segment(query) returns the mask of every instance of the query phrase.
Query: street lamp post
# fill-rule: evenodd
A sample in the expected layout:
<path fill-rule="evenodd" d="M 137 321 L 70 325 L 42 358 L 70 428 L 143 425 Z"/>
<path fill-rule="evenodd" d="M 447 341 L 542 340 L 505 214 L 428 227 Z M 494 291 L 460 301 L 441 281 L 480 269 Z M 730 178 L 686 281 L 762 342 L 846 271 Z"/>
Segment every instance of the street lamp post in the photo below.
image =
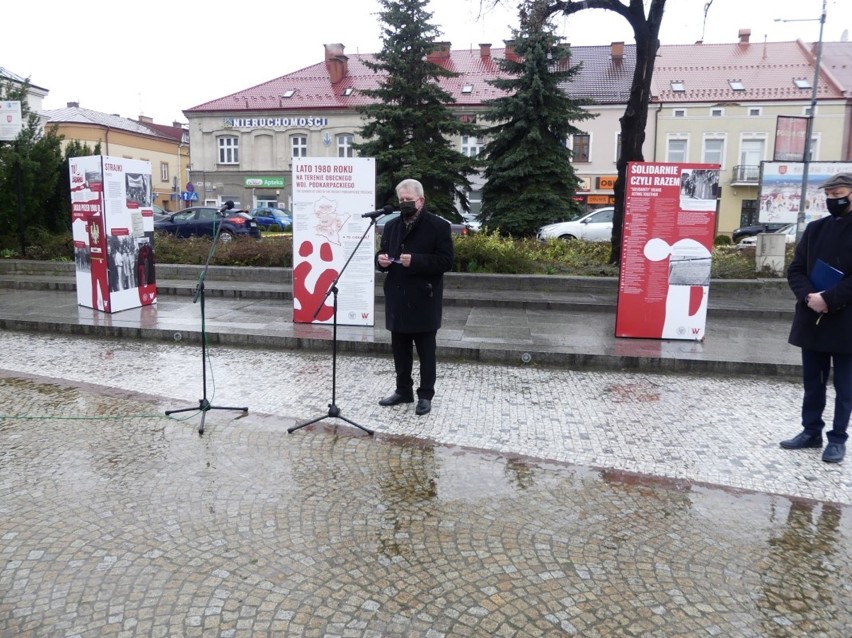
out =
<path fill-rule="evenodd" d="M 807 122 L 803 153 L 803 168 L 799 207 L 797 221 L 797 241 L 801 239 L 806 223 L 806 208 L 807 186 L 811 156 L 813 125 L 816 110 L 818 86 L 820 75 L 820 65 L 822 48 L 823 30 L 826 18 L 826 4 L 827 0 L 823 0 L 821 15 L 819 19 L 820 23 L 819 38 L 817 43 L 814 74 L 810 107 Z M 801 21 L 811 21 L 815 19 L 789 20 L 776 19 L 776 21 L 786 22 Z"/>

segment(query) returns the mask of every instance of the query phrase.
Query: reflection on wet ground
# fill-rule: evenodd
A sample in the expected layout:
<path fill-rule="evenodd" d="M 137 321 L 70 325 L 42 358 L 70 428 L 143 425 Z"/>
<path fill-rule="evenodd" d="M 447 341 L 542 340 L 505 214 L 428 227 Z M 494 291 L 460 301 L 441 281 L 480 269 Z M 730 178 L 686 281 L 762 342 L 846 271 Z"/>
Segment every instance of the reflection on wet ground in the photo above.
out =
<path fill-rule="evenodd" d="M 292 420 L 255 414 L 234 421 L 225 413 L 208 413 L 208 433 L 199 438 L 193 423 L 164 418 L 165 400 L 17 377 L 0 377 L 0 414 L 28 415 L 0 419 L 0 635 L 307 636 L 847 636 L 852 622 L 852 507 L 726 490 L 611 470 L 599 470 L 445 446 L 385 435 L 367 437 L 348 428 L 318 427 L 287 436 Z M 612 392 L 653 401 L 654 389 L 627 385 Z"/>

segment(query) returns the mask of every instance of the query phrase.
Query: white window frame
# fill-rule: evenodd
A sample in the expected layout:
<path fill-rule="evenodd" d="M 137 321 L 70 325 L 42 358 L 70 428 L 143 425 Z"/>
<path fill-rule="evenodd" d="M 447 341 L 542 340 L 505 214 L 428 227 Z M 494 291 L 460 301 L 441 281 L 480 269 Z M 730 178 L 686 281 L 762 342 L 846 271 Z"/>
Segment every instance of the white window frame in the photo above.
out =
<path fill-rule="evenodd" d="M 724 117 L 724 108 L 716 107 L 714 107 L 710 109 L 710 116 L 715 118 L 716 117 Z"/>
<path fill-rule="evenodd" d="M 671 133 L 667 134 L 666 143 L 666 162 L 687 162 L 689 157 L 689 133 Z M 683 159 L 672 159 L 671 154 L 671 142 L 684 142 Z"/>
<path fill-rule="evenodd" d="M 587 132 L 583 132 L 577 135 L 573 135 L 569 136 L 568 147 L 572 151 L 571 160 L 572 163 L 576 163 L 587 164 L 592 163 L 592 134 Z M 584 160 L 578 160 L 574 154 L 574 137 L 584 137 L 588 138 L 588 157 Z"/>
<path fill-rule="evenodd" d="M 235 165 L 239 164 L 239 137 L 235 135 L 222 135 L 217 138 L 218 154 L 218 164 L 223 165 Z"/>
<path fill-rule="evenodd" d="M 705 133 L 702 140 L 702 163 L 718 163 L 721 169 L 724 169 L 725 161 L 725 157 L 726 135 L 723 133 Z M 708 141 L 716 141 L 721 142 L 721 147 L 719 150 L 719 155 L 718 162 L 712 160 L 707 157 L 707 145 Z"/>
<path fill-rule="evenodd" d="M 354 141 L 354 135 L 350 133 L 341 133 L 336 136 L 337 152 L 337 156 L 343 158 L 350 157 L 354 157 L 355 153 L 353 145 Z"/>
<path fill-rule="evenodd" d="M 810 116 L 811 107 L 812 106 L 808 105 L 804 107 L 803 108 L 803 114 L 806 118 Z M 814 117 L 818 116 L 819 110 L 818 104 L 815 108 L 815 110 Z"/>
<path fill-rule="evenodd" d="M 811 140 L 810 151 L 808 161 L 819 161 L 819 148 L 821 139 L 819 133 L 813 133 Z"/>
<path fill-rule="evenodd" d="M 766 133 L 752 132 L 745 132 L 740 135 L 738 155 L 737 156 L 737 165 L 746 165 L 750 166 L 755 165 L 759 166 L 761 162 L 767 160 L 768 144 L 768 137 Z M 756 164 L 747 164 L 743 157 L 743 147 L 745 143 L 750 141 L 761 141 L 763 148 L 762 156 L 757 160 Z"/>
<path fill-rule="evenodd" d="M 460 138 L 460 152 L 468 157 L 472 158 L 478 156 L 484 146 L 484 140 L 478 136 L 468 135 L 462 135 Z"/>
<path fill-rule="evenodd" d="M 616 131 L 614 138 L 614 156 L 613 163 L 617 163 L 619 158 L 621 147 L 621 131 Z"/>
<path fill-rule="evenodd" d="M 750 117 L 761 117 L 762 115 L 762 107 L 748 107 L 747 113 L 749 118 Z"/>
<path fill-rule="evenodd" d="M 290 138 L 291 157 L 295 158 L 300 157 L 307 157 L 307 134 L 292 134 Z"/>
<path fill-rule="evenodd" d="M 673 108 L 672 112 L 672 116 L 675 118 L 685 118 L 687 115 L 687 109 L 685 108 Z"/>
<path fill-rule="evenodd" d="M 160 164 L 161 178 L 160 178 L 162 182 L 169 182 L 169 166 L 168 162 L 161 162 Z"/>

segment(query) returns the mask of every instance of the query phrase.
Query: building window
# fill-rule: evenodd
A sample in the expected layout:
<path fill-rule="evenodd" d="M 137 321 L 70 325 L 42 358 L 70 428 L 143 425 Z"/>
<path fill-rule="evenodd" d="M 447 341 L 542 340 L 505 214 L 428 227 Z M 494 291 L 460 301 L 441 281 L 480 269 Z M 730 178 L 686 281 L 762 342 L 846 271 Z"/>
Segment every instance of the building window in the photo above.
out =
<path fill-rule="evenodd" d="M 757 117 L 761 116 L 762 110 L 760 107 L 750 107 L 748 110 L 748 116 L 751 117 Z"/>
<path fill-rule="evenodd" d="M 223 136 L 218 138 L 218 164 L 239 164 L 239 144 L 238 137 L 234 136 Z"/>
<path fill-rule="evenodd" d="M 577 162 L 590 162 L 590 134 L 579 134 L 572 136 L 572 161 Z"/>
<path fill-rule="evenodd" d="M 338 157 L 354 157 L 353 139 L 354 139 L 352 134 L 341 134 L 337 136 L 337 145 Z"/>
<path fill-rule="evenodd" d="M 708 137 L 704 139 L 703 160 L 704 163 L 723 165 L 724 147 L 724 139 L 720 137 Z"/>
<path fill-rule="evenodd" d="M 291 136 L 291 143 L 292 157 L 307 157 L 307 136 Z"/>
<path fill-rule="evenodd" d="M 621 133 L 619 132 L 616 136 L 615 160 L 616 164 L 621 155 L 622 149 L 622 142 Z"/>
<path fill-rule="evenodd" d="M 686 109 L 673 109 L 673 117 L 678 118 L 682 118 L 686 117 Z"/>
<path fill-rule="evenodd" d="M 685 85 L 683 81 L 671 81 L 671 91 L 679 93 L 685 92 Z"/>
<path fill-rule="evenodd" d="M 729 80 L 728 82 L 730 87 L 733 91 L 740 92 L 745 91 L 745 87 L 741 80 Z"/>
<path fill-rule="evenodd" d="M 161 181 L 165 182 L 169 182 L 169 165 L 165 162 L 161 162 L 160 165 L 161 177 Z"/>
<path fill-rule="evenodd" d="M 762 138 L 744 138 L 741 140 L 740 161 L 740 165 L 758 167 L 765 158 L 765 152 L 766 140 Z"/>
<path fill-rule="evenodd" d="M 666 162 L 685 162 L 687 159 L 687 147 L 688 139 L 684 137 L 670 137 L 667 141 L 667 151 Z"/>
<path fill-rule="evenodd" d="M 808 106 L 803 109 L 803 115 L 809 117 L 811 114 L 811 108 L 812 107 Z M 818 106 L 814 112 L 815 116 L 818 112 Z"/>
<path fill-rule="evenodd" d="M 724 115 L 724 109 L 722 108 L 711 108 L 710 113 L 711 117 L 723 117 Z"/>
<path fill-rule="evenodd" d="M 795 79 L 794 82 L 795 86 L 800 89 L 811 89 L 812 87 L 811 82 L 806 79 Z"/>
<path fill-rule="evenodd" d="M 483 143 L 477 136 L 467 136 L 463 135 L 461 138 L 461 153 L 469 157 L 476 157 L 482 150 Z"/>

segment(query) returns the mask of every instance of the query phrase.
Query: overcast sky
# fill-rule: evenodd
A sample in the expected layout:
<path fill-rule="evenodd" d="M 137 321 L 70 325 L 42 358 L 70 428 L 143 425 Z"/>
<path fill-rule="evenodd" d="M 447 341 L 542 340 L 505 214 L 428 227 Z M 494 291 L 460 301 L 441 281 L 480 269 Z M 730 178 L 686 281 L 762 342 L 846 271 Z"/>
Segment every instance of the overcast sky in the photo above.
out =
<path fill-rule="evenodd" d="M 143 114 L 162 124 L 187 121 L 181 111 L 323 61 L 325 43 L 343 43 L 347 54 L 374 53 L 380 49 L 377 0 L 282 1 L 248 0 L 220 5 L 198 0 L 150 0 L 133 6 L 104 0 L 36 5 L 5 1 L 3 11 L 4 30 L 0 43 L 0 65 L 50 91 L 43 106 L 53 110 L 75 100 L 84 108 L 135 118 Z M 665 44 L 692 43 L 702 38 L 709 43 L 736 42 L 739 28 L 751 28 L 751 42 L 796 40 L 818 41 L 822 0 L 668 0 L 660 39 Z M 499 48 L 517 22 L 515 9 L 496 9 L 479 16 L 480 0 L 430 0 L 433 22 L 455 49 L 474 48 L 485 41 Z M 556 19 L 560 34 L 573 45 L 607 44 L 621 40 L 632 44 L 632 32 L 621 16 L 602 10 L 587 10 L 574 17 Z M 852 0 L 828 0 L 823 41 L 839 41 L 852 29 Z M 801 20 L 785 23 L 774 19 Z M 705 6 L 710 4 L 705 24 Z M 34 15 L 36 9 L 49 15 Z"/>

